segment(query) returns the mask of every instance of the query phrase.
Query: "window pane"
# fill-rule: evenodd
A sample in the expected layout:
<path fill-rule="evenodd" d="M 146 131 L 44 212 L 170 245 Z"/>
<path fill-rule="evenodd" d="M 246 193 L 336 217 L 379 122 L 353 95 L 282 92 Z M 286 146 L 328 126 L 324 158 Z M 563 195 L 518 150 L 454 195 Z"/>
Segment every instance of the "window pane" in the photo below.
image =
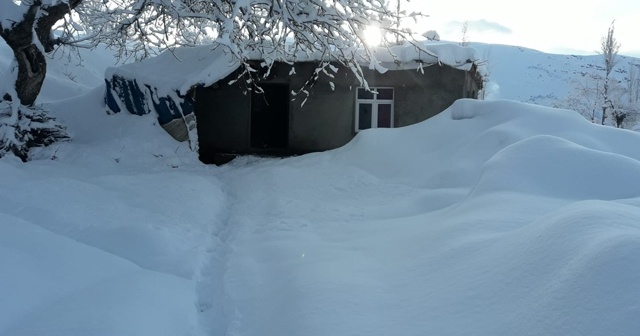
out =
<path fill-rule="evenodd" d="M 358 99 L 373 99 L 374 97 L 374 93 L 370 91 L 368 91 L 364 88 L 358 88 Z"/>
<path fill-rule="evenodd" d="M 391 126 L 391 104 L 379 104 L 378 107 L 378 127 L 385 128 L 390 128 Z"/>
<path fill-rule="evenodd" d="M 378 94 L 377 95 L 377 99 L 382 100 L 393 100 L 393 98 L 394 90 L 391 88 L 380 88 L 382 89 L 377 89 Z"/>
<path fill-rule="evenodd" d="M 359 119 L 358 128 L 359 130 L 371 128 L 372 122 L 372 104 L 358 104 L 359 112 L 358 110 L 359 115 Z"/>

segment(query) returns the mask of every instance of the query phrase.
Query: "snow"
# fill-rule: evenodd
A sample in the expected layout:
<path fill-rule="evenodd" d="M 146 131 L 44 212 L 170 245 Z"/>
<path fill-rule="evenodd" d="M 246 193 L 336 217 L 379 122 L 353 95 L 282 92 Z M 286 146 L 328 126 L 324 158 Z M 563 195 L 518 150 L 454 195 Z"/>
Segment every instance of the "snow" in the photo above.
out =
<path fill-rule="evenodd" d="M 13 0 L 7 0 L 0 3 L 0 28 L 9 30 L 17 23 L 21 21 L 28 10 L 30 6 L 30 2 L 25 1 L 25 2 Z M 67 3 L 67 0 L 44 0 L 39 2 L 44 6 L 54 6 L 61 3 Z M 39 15 L 46 14 L 46 10 L 45 12 L 37 14 Z"/>
<path fill-rule="evenodd" d="M 470 46 L 478 50 L 479 59 L 486 61 L 485 67 L 488 73 L 489 82 L 486 89 L 488 99 L 509 99 L 548 106 L 553 106 L 561 103 L 573 89 L 582 85 L 593 86 L 593 79 L 589 78 L 594 75 L 603 76 L 603 61 L 601 55 L 592 55 L 588 56 L 574 55 L 550 54 L 522 47 L 502 45 L 477 43 L 471 43 Z M 619 54 L 617 63 L 611 78 L 624 82 L 629 76 L 628 72 L 630 65 L 640 65 L 640 59 Z"/>
<path fill-rule="evenodd" d="M 156 89 L 158 96 L 169 96 L 176 91 L 184 95 L 193 87 L 199 85 L 209 86 L 228 76 L 240 66 L 240 62 L 223 45 L 205 46 L 191 48 L 178 48 L 165 52 L 158 56 L 138 62 L 118 67 L 109 68 L 106 73 L 106 79 L 115 76 L 136 80 L 140 85 L 149 85 Z M 425 66 L 440 63 L 457 68 L 468 69 L 477 58 L 475 49 L 444 42 L 418 42 L 422 44 L 419 48 L 410 44 L 388 48 L 378 47 L 373 49 L 372 68 L 379 69 L 383 72 L 387 70 L 417 69 L 421 65 L 417 61 L 425 62 Z M 332 59 L 323 54 L 298 52 L 293 58 L 288 58 L 283 61 L 294 62 L 328 61 Z M 259 60 L 264 56 L 257 52 L 253 52 L 249 55 L 251 59 Z M 359 61 L 364 65 L 369 66 L 364 55 L 360 55 Z"/>
<path fill-rule="evenodd" d="M 4 335 L 54 335 L 87 334 L 167 335 L 186 334 L 192 324 L 192 314 L 187 313 L 192 309 L 194 295 L 188 280 L 143 269 L 125 260 L 65 237 L 55 234 L 22 219 L 4 214 L 0 216 L 0 263 L 3 267 L 4 276 L 0 278 L 3 302 L 0 306 L 0 332 Z"/>
<path fill-rule="evenodd" d="M 12 1 L 3 1 L 0 5 L 0 28 L 5 29 L 11 29 L 13 25 L 21 20 L 26 12 L 27 6 L 22 6 L 17 4 Z"/>
<path fill-rule="evenodd" d="M 48 55 L 48 73 L 44 84 L 42 93 L 38 98 L 39 101 L 44 102 L 57 101 L 74 97 L 84 93 L 104 81 L 104 74 L 107 67 L 114 65 L 114 58 L 112 53 L 103 46 L 99 46 L 94 50 L 78 49 L 79 57 L 65 49 L 60 49 L 53 53 Z"/>
<path fill-rule="evenodd" d="M 235 317 L 231 334 L 379 335 L 400 334 L 492 335 L 501 334 L 546 335 L 559 333 L 571 335 L 634 334 L 637 328 L 640 268 L 635 261 L 640 251 L 640 189 L 636 182 L 640 176 L 640 151 L 615 150 L 618 143 L 638 143 L 639 135 L 592 125 L 571 113 L 506 101 L 482 102 L 463 100 L 428 122 L 404 128 L 361 132 L 351 144 L 334 151 L 289 160 L 267 161 L 260 165 L 239 162 L 226 173 L 236 203 L 229 218 L 234 249 L 227 268 L 234 310 L 242 313 Z M 598 141 L 602 132 L 616 134 Z M 576 137 L 581 131 L 591 136 Z M 604 167 L 584 165 L 595 162 Z M 588 187 L 578 184 L 593 181 Z"/>
<path fill-rule="evenodd" d="M 574 112 L 506 100 L 462 100 L 429 121 L 403 128 L 361 131 L 351 143 L 336 150 L 285 159 L 240 158 L 223 167 L 201 165 L 187 146 L 168 137 L 152 116 L 106 115 L 103 101 L 104 87 L 99 77 L 91 89 L 91 75 L 105 68 L 108 52 L 96 49 L 81 69 L 54 57 L 41 102 L 70 127 L 74 141 L 38 151 L 30 163 L 8 156 L 0 160 L 0 335 L 580 335 L 636 335 L 640 327 L 640 149 L 639 133 L 591 124 Z M 519 80 L 495 69 L 492 79 L 504 94 L 517 90 L 501 83 Z M 0 48 L 0 65 L 8 65 L 9 50 Z M 55 97 L 65 87 L 73 89 L 66 97 Z"/>

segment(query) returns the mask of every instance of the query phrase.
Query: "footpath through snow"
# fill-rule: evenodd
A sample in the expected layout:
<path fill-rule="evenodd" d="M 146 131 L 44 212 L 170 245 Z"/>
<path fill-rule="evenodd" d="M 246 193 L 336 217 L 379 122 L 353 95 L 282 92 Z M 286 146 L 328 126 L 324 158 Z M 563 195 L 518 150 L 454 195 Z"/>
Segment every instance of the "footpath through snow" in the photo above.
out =
<path fill-rule="evenodd" d="M 381 325 L 392 321 L 382 318 L 387 312 L 386 305 L 395 290 L 384 284 L 387 272 L 375 256 L 368 253 L 365 245 L 370 244 L 374 250 L 381 249 L 378 245 L 394 243 L 377 237 L 381 232 L 373 233 L 365 228 L 380 218 L 400 218 L 414 215 L 416 211 L 411 204 L 416 200 L 428 196 L 428 192 L 402 185 L 388 184 L 356 168 L 331 164 L 307 165 L 302 158 L 297 163 L 286 160 L 267 162 L 258 165 L 236 162 L 222 174 L 221 179 L 227 182 L 230 195 L 235 201 L 231 209 L 228 225 L 230 232 L 228 243 L 229 250 L 224 285 L 230 312 L 227 332 L 232 335 L 289 334 L 322 335 L 340 333 L 385 334 L 385 328 L 380 329 Z"/>

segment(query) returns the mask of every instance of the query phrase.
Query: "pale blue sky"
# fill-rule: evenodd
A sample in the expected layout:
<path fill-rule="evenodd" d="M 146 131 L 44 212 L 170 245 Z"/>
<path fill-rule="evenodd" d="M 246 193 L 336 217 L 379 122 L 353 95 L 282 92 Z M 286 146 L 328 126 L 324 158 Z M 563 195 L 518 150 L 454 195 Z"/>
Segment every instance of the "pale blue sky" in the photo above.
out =
<path fill-rule="evenodd" d="M 468 40 L 476 42 L 499 43 L 523 46 L 547 52 L 560 53 L 593 54 L 599 47 L 601 37 L 605 35 L 611 22 L 615 19 L 616 37 L 622 45 L 620 53 L 640 57 L 640 0 L 554 0 L 518 1 L 493 0 L 471 1 L 445 1 L 411 0 L 410 4 L 402 3 L 410 10 L 418 9 L 431 17 L 422 20 L 419 26 L 437 30 L 442 39 L 457 41 L 461 39 L 461 26 L 464 21 L 469 21 Z"/>

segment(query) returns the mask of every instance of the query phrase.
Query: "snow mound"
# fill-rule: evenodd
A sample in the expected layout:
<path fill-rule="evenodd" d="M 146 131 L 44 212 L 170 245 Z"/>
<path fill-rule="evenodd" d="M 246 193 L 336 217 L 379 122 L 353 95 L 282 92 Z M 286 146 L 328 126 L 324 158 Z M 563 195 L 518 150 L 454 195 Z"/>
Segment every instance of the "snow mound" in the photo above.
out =
<path fill-rule="evenodd" d="M 67 99 L 45 104 L 45 108 L 52 111 L 55 116 L 65 124 L 72 135 L 73 141 L 63 145 L 44 149 L 34 154 L 35 158 L 46 159 L 54 157 L 86 168 L 90 167 L 98 171 L 111 171 L 129 168 L 139 172 L 139 167 L 147 165 L 155 170 L 167 168 L 174 168 L 186 165 L 200 164 L 197 158 L 197 153 L 191 150 L 188 143 L 178 143 L 165 132 L 158 124 L 157 117 L 149 115 L 140 116 L 128 114 L 107 115 L 104 99 L 104 85 L 92 89 L 81 95 Z"/>
<path fill-rule="evenodd" d="M 196 175 L 182 174 L 168 170 L 152 172 L 132 171 L 115 163 L 110 170 L 125 169 L 119 175 L 100 176 L 101 170 L 82 169 L 63 163 L 54 164 L 55 169 L 45 176 L 34 174 L 46 161 L 33 164 L 30 179 L 19 185 L 10 182 L 23 179 L 24 173 L 17 169 L 20 163 L 10 163 L 3 159 L 0 165 L 0 183 L 4 186 L 0 198 L 0 212 L 20 218 L 50 231 L 89 245 L 125 259 L 146 269 L 166 273 L 185 278 L 191 278 L 199 269 L 211 232 L 216 229 L 216 220 L 223 211 L 224 197 L 215 180 Z"/>
<path fill-rule="evenodd" d="M 0 265 L 4 272 L 0 279 L 0 335 L 200 335 L 200 312 L 211 308 L 216 297 L 208 294 L 219 292 L 215 284 L 221 262 L 217 248 L 226 206 L 226 197 L 217 178 L 212 173 L 215 168 L 197 163 L 197 154 L 167 136 L 150 116 L 108 115 L 104 111 L 103 88 L 98 87 L 82 95 L 45 105 L 56 116 L 65 121 L 74 137 L 73 141 L 38 150 L 32 162 L 24 163 L 10 155 L 0 159 Z"/>
<path fill-rule="evenodd" d="M 67 238 L 53 234 L 26 221 L 0 213 L 0 265 L 9 272 L 0 277 L 0 285 L 3 302 L 0 306 L 0 335 L 28 335 L 115 335 L 119 334 L 136 335 L 185 335 L 192 332 L 193 319 L 192 315 L 194 296 L 190 281 L 142 269 L 127 261 Z"/>
<path fill-rule="evenodd" d="M 613 200 L 640 196 L 640 190 L 635 182 L 640 180 L 640 161 L 616 154 L 589 149 L 558 137 L 546 135 L 540 135 L 524 139 L 513 144 L 496 153 L 483 167 L 480 177 L 473 193 L 505 191 L 579 200 L 594 199 Z"/>
<path fill-rule="evenodd" d="M 640 288 L 637 284 L 640 274 L 637 259 L 640 253 L 640 208 L 610 202 L 594 201 L 584 201 L 565 206 L 522 228 L 506 235 L 496 242 L 495 252 L 502 250 L 510 255 L 502 258 L 514 281 L 506 288 L 515 289 L 515 282 L 524 283 L 527 276 L 534 277 L 536 282 L 521 292 L 529 291 L 529 299 L 524 306 L 529 312 L 529 318 L 521 328 L 531 330 L 522 334 L 599 335 L 604 334 L 631 335 L 640 328 L 640 321 L 635 317 L 639 312 L 636 299 L 640 298 Z"/>
<path fill-rule="evenodd" d="M 535 171 L 535 163 L 517 163 L 523 160 L 547 160 L 561 157 L 572 150 L 556 144 L 552 141 L 535 140 L 529 145 L 527 139 L 543 135 L 547 135 L 583 148 L 586 152 L 575 155 L 577 161 L 557 163 L 565 171 L 582 170 L 580 160 L 589 160 L 594 166 L 589 178 L 601 181 L 605 179 L 613 185 L 629 185 L 628 192 L 618 192 L 620 196 L 630 194 L 632 186 L 627 179 L 637 175 L 635 166 L 640 159 L 640 146 L 629 145 L 640 142 L 640 134 L 592 124 L 573 111 L 550 108 L 511 101 L 480 101 L 463 99 L 457 101 L 447 110 L 425 122 L 403 128 L 370 130 L 360 132 L 351 143 L 330 153 L 336 160 L 359 167 L 379 177 L 409 184 L 435 188 L 469 188 L 476 184 L 485 165 L 494 158 L 496 170 L 514 169 L 499 185 L 503 185 Z M 620 162 L 627 162 L 620 177 L 608 171 L 617 171 Z M 502 156 L 496 154 L 517 143 L 516 147 L 502 154 L 510 157 L 499 161 Z M 615 163 L 599 163 L 599 161 L 621 156 Z M 589 151 L 602 153 L 590 157 Z M 610 187 L 612 194 L 616 187 Z"/>

